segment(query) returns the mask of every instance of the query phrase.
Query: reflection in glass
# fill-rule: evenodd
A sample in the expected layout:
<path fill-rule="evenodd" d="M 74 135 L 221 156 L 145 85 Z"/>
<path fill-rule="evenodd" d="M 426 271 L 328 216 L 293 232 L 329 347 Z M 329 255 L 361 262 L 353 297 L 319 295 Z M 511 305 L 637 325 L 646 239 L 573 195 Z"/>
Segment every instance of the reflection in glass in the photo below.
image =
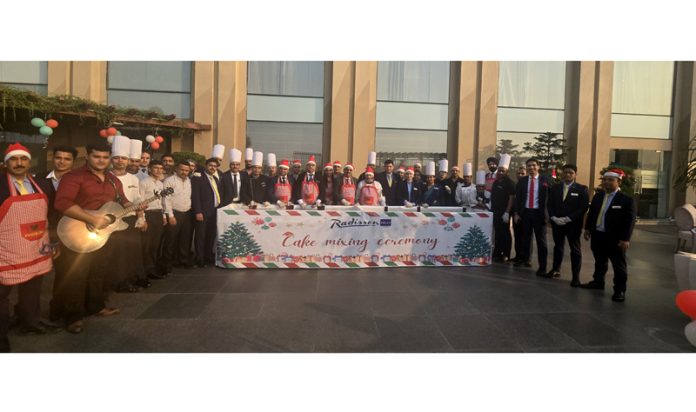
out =
<path fill-rule="evenodd" d="M 317 165 L 322 165 L 322 142 L 323 124 L 317 124 L 275 122 L 247 121 L 247 146 L 264 153 L 264 159 L 267 153 L 275 153 L 278 162 L 283 159 L 293 160 L 298 159 L 305 163 L 311 154 L 315 156 Z"/>
<path fill-rule="evenodd" d="M 44 61 L 0 61 L 0 84 L 5 84 L 14 87 L 33 91 L 38 94 L 47 95 L 48 73 L 48 62 Z"/>
<path fill-rule="evenodd" d="M 383 61 L 378 63 L 377 101 L 390 101 L 436 103 L 441 103 L 445 104 L 449 102 L 449 62 L 419 61 Z"/>
<path fill-rule="evenodd" d="M 324 87 L 324 61 L 291 61 L 257 62 L 250 61 L 248 65 L 248 94 L 258 94 L 292 96 L 323 97 Z"/>
<path fill-rule="evenodd" d="M 671 152 L 650 150 L 610 149 L 610 164 L 629 167 L 634 169 L 636 180 L 634 197 L 637 203 L 637 213 L 639 217 L 648 219 L 665 218 L 669 216 L 667 208 L 670 185 L 669 178 L 669 172 L 671 164 Z"/>

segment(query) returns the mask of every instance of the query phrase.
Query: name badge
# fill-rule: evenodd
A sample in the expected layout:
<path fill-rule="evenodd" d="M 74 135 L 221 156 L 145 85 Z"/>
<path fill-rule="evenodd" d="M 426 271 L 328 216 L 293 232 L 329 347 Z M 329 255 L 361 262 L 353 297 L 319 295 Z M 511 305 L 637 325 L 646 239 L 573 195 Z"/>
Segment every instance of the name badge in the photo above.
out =
<path fill-rule="evenodd" d="M 612 209 L 622 209 L 622 206 L 618 205 L 619 206 L 611 206 Z"/>
<path fill-rule="evenodd" d="M 575 197 L 579 196 L 579 193 L 570 193 L 570 196 L 575 196 Z"/>

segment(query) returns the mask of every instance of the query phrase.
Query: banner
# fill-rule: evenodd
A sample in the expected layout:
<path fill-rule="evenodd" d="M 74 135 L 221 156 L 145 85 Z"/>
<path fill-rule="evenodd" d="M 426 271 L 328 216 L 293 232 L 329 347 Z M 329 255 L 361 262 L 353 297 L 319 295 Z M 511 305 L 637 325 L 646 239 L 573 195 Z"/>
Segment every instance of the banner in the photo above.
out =
<path fill-rule="evenodd" d="M 327 206 L 326 210 L 297 210 L 224 208 L 218 211 L 217 266 L 228 268 L 347 268 L 413 266 L 489 266 L 491 259 L 492 212 L 461 212 L 462 208 L 429 208 L 419 212 L 404 208 L 362 207 Z"/>

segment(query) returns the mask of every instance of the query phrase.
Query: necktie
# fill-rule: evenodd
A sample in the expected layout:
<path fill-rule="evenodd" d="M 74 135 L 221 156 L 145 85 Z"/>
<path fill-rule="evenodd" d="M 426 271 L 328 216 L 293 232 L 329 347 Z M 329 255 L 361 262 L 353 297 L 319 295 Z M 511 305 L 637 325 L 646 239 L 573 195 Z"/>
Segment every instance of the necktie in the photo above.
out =
<path fill-rule="evenodd" d="M 312 174 L 308 174 L 308 180 L 310 183 L 313 179 L 313 175 Z"/>
<path fill-rule="evenodd" d="M 214 176 L 209 175 L 209 179 L 211 183 L 215 196 L 215 201 L 216 207 L 220 202 L 220 196 L 219 191 L 217 186 L 217 182 Z"/>
<path fill-rule="evenodd" d="M 16 181 L 19 191 L 20 195 L 25 195 L 29 194 L 29 193 L 23 183 L 23 181 L 17 180 Z"/>
<path fill-rule="evenodd" d="M 601 225 L 606 209 L 605 211 L 607 204 L 607 200 L 609 196 L 609 194 L 605 193 L 602 204 L 600 209 L 600 213 L 598 215 L 596 223 L 596 227 L 598 227 Z"/>
<path fill-rule="evenodd" d="M 286 183 L 286 179 L 283 175 L 283 177 L 281 177 L 281 183 L 284 184 Z"/>
<path fill-rule="evenodd" d="M 567 200 L 566 199 L 569 188 L 569 185 L 565 185 L 564 183 L 563 194 L 563 201 Z"/>
<path fill-rule="evenodd" d="M 534 203 L 535 183 L 535 177 L 530 177 L 529 199 L 528 202 L 528 208 L 533 209 L 534 207 Z"/>
<path fill-rule="evenodd" d="M 388 186 L 391 187 L 392 181 L 391 174 L 387 174 L 387 176 Z"/>
<path fill-rule="evenodd" d="M 233 190 L 234 188 L 233 194 L 233 198 L 236 198 L 238 193 L 237 180 L 237 174 L 233 174 Z"/>

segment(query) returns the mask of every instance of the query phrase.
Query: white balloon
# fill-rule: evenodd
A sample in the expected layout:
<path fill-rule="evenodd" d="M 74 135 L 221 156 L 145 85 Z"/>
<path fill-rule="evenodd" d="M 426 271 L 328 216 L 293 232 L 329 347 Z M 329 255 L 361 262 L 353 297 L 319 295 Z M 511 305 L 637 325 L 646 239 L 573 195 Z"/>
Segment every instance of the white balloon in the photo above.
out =
<path fill-rule="evenodd" d="M 696 320 L 691 322 L 685 327 L 684 332 L 687 339 L 693 346 L 696 346 Z"/>
<path fill-rule="evenodd" d="M 147 135 L 145 139 L 147 143 L 153 143 L 155 141 L 155 137 L 151 135 Z"/>
<path fill-rule="evenodd" d="M 109 136 L 108 135 L 107 140 L 109 144 L 113 144 L 114 138 L 114 136 Z"/>

